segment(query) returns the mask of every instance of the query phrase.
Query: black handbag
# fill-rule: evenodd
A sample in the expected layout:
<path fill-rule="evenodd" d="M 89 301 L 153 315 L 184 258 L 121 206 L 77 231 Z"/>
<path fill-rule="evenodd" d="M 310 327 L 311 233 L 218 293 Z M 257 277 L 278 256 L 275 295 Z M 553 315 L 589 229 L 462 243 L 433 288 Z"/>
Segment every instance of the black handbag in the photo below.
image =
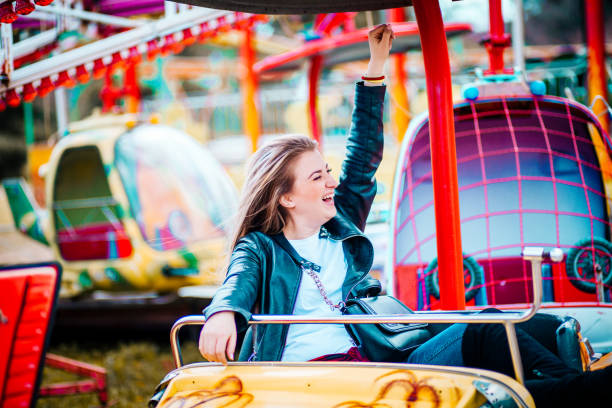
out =
<path fill-rule="evenodd" d="M 427 323 L 412 323 L 408 324 L 398 323 L 375 323 L 373 324 L 349 324 L 345 325 L 349 333 L 359 347 L 361 352 L 371 361 L 404 362 L 412 351 L 425 342 L 431 337 Z M 415 313 L 397 299 L 388 295 L 365 298 L 353 298 L 348 300 L 343 311 L 345 315 L 404 315 Z"/>
<path fill-rule="evenodd" d="M 431 337 L 427 323 L 414 323 L 410 324 L 394 323 L 374 323 L 370 324 L 345 324 L 346 329 L 364 355 L 371 361 L 404 362 L 412 351 Z M 315 275 L 311 273 L 313 268 L 319 267 L 300 256 L 282 234 L 277 234 L 270 237 L 283 248 L 302 271 L 308 273 L 319 287 L 325 300 L 330 306 L 340 308 L 343 315 L 402 315 L 415 313 L 397 299 L 389 295 L 361 298 L 352 298 L 347 300 L 345 304 L 339 305 L 332 305 Z"/>

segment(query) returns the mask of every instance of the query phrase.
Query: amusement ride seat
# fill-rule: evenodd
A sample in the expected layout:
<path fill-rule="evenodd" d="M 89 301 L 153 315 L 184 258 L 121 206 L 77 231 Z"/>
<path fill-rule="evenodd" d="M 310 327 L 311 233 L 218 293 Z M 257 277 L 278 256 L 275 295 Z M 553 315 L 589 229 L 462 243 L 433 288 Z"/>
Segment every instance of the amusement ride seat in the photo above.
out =
<path fill-rule="evenodd" d="M 40 384 L 45 356 L 45 351 L 49 338 L 51 323 L 59 289 L 61 270 L 57 263 L 35 265 L 15 266 L 0 269 L 0 285 L 3 289 L 4 296 L 0 298 L 0 408 L 34 406 L 36 393 Z"/>

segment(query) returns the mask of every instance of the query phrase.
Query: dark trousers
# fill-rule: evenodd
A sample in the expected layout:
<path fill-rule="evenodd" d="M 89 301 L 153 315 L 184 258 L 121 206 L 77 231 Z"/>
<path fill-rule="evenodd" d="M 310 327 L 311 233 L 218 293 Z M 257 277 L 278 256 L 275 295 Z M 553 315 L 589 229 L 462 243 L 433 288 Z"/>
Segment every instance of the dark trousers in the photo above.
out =
<path fill-rule="evenodd" d="M 517 336 L 525 378 L 525 385 L 534 399 L 537 408 L 553 408 L 587 406 L 612 406 L 611 390 L 612 386 L 612 366 L 600 371 L 581 373 L 567 366 L 558 357 L 521 329 L 516 328 Z M 514 372 L 505 330 L 501 324 L 471 324 L 465 330 L 462 340 L 462 354 L 465 366 L 496 371 L 514 377 Z"/>
<path fill-rule="evenodd" d="M 537 408 L 554 408 L 592 406 L 602 407 L 612 406 L 612 366 L 600 371 L 581 373 L 569 367 L 559 358 L 526 332 L 516 327 L 517 338 L 523 367 L 526 387 L 534 399 Z M 501 324 L 455 324 L 433 337 L 414 351 L 407 359 L 407 363 L 461 366 L 491 370 L 513 377 L 515 376 L 505 329 Z"/>

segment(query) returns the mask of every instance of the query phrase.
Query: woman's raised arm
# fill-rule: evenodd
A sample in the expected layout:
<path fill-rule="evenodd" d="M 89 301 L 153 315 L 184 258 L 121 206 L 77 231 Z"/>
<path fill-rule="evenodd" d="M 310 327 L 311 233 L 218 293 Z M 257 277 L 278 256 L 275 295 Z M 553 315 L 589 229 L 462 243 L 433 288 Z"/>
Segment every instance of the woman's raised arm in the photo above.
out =
<path fill-rule="evenodd" d="M 380 80 L 367 81 L 368 78 L 380 78 L 383 73 L 384 65 L 388 57 L 394 35 L 389 25 L 380 25 L 369 32 L 368 37 L 371 55 L 363 86 L 358 84 L 355 91 L 355 102 L 349 136 L 347 143 L 347 154 L 342 166 L 342 171 L 334 199 L 338 212 L 348 218 L 359 228 L 363 231 L 376 191 L 376 182 L 374 175 L 382 159 L 383 143 L 384 139 L 382 118 L 385 88 Z"/>

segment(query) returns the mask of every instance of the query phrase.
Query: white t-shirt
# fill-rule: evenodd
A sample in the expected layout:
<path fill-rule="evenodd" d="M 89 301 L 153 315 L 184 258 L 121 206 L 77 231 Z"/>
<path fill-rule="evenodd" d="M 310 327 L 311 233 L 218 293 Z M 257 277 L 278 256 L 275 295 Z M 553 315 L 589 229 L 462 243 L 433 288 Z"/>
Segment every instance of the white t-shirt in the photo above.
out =
<path fill-rule="evenodd" d="M 347 352 L 354 344 L 343 324 L 294 324 L 289 326 L 286 342 L 283 354 L 282 361 L 307 361 L 322 355 Z M 289 241 L 301 257 L 320 266 L 319 278 L 325 288 L 328 297 L 334 304 L 338 304 L 342 300 L 342 285 L 346 275 L 347 267 L 341 241 L 336 241 L 328 237 L 320 238 L 318 233 L 304 239 Z M 311 276 L 303 272 L 293 314 L 298 315 L 340 316 L 341 312 L 337 309 L 332 311 L 325 301 Z"/>

